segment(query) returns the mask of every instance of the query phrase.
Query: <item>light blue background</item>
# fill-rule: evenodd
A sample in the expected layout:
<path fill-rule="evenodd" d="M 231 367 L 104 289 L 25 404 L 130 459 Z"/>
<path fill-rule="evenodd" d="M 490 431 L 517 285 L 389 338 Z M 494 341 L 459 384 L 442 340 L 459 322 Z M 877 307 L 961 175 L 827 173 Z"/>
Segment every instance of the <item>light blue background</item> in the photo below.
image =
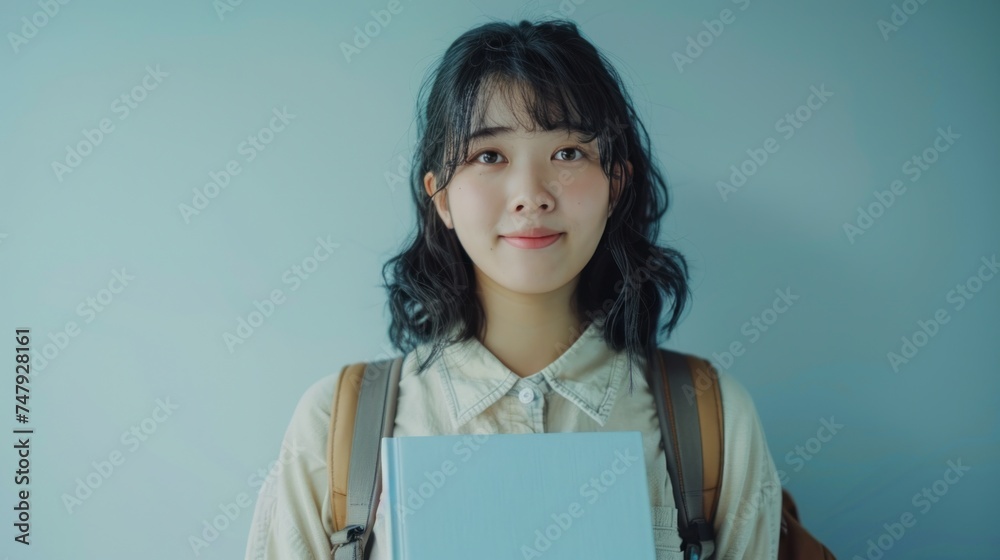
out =
<path fill-rule="evenodd" d="M 426 70 L 460 33 L 491 18 L 535 17 L 560 8 L 558 3 L 411 2 L 349 63 L 340 48 L 388 2 L 246 1 L 220 17 L 210 1 L 120 2 L 71 1 L 16 50 L 8 41 L 40 7 L 36 2 L 5 2 L 0 10 L 0 272 L 0 357 L 13 377 L 15 328 L 30 327 L 38 350 L 73 320 L 81 330 L 31 381 L 31 548 L 13 544 L 13 434 L 1 438 L 0 558 L 194 558 L 189 538 L 243 492 L 256 498 L 253 476 L 273 464 L 291 412 L 308 385 L 350 362 L 388 357 L 387 312 L 379 272 L 412 229 L 412 203 L 405 187 L 385 180 L 412 151 L 415 92 Z M 891 17 L 894 2 L 761 2 L 629 2 L 585 1 L 562 8 L 621 70 L 648 128 L 674 196 L 662 238 L 690 256 L 695 300 L 668 346 L 708 357 L 740 341 L 746 350 L 728 369 L 746 385 L 756 402 L 777 467 L 784 470 L 806 526 L 841 558 L 861 557 L 886 524 L 911 511 L 917 520 L 883 557 L 889 559 L 992 558 L 999 543 L 989 504 L 1000 501 L 998 384 L 1000 279 L 994 278 L 960 311 L 946 300 L 948 292 L 975 275 L 982 259 L 1000 253 L 1000 196 L 997 189 L 997 3 L 929 0 L 886 40 L 876 22 Z M 233 158 L 242 164 L 242 172 L 188 224 L 177 209 Z M 914 358 L 894 372 L 886 357 L 941 307 L 951 318 Z M 781 146 L 743 187 L 723 200 L 716 185 L 770 136 Z M 852 244 L 842 228 L 897 178 L 907 190 Z M 222 337 L 276 288 L 287 298 L 232 354 Z M 61 499 L 116 449 L 126 461 L 70 514 Z M 246 543 L 251 505 L 198 557 L 239 559 Z M 105 117 L 116 126 L 61 182 L 51 167 Z M 787 287 L 800 298 L 755 343 L 740 329 Z M 903 163 L 931 146 L 940 126 L 961 136 L 915 183 L 902 173 Z M 672 57 L 727 7 L 736 17 L 692 63 L 679 68 Z M 958 459 L 972 468 L 925 514 L 910 500 Z M 788 141 L 774 129 L 776 121 L 806 102 L 813 85 L 834 93 Z M 284 107 L 296 117 L 249 163 L 238 146 Z M 119 438 L 168 398 L 179 407 L 133 452 Z M 294 292 L 283 273 L 312 254 L 318 236 L 340 245 Z M 99 292 L 123 266 L 135 279 L 89 322 L 76 309 Z M 158 65 L 167 75 L 124 120 L 112 104 Z M 795 446 L 805 446 L 829 417 L 845 426 L 808 461 L 792 462 Z M 13 382 L 3 389 L 3 424 L 14 429 Z"/>

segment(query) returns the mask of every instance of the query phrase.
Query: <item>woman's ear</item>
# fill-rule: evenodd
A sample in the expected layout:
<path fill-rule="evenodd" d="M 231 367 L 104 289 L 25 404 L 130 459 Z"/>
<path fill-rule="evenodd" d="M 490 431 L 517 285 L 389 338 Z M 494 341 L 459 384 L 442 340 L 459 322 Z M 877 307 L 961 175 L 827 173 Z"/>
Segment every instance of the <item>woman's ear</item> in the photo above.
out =
<path fill-rule="evenodd" d="M 439 216 L 448 229 L 452 229 L 450 212 L 448 206 L 446 192 L 435 194 L 436 188 L 436 179 L 433 172 L 428 171 L 424 177 L 424 182 L 425 190 L 435 206 Z"/>
<path fill-rule="evenodd" d="M 621 168 L 620 166 L 616 168 L 618 172 L 611 182 L 611 189 L 608 215 L 610 216 L 613 210 L 617 205 L 624 187 L 630 180 L 632 172 L 632 166 L 631 162 L 626 161 L 626 170 L 624 174 L 621 173 Z"/>

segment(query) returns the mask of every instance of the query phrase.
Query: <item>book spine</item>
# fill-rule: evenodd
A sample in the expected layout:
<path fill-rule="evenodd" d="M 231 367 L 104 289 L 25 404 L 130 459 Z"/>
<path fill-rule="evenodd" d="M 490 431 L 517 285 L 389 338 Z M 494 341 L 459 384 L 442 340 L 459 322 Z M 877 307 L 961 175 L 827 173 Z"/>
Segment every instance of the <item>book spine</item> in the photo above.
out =
<path fill-rule="evenodd" d="M 383 438 L 383 470 L 385 477 L 387 503 L 385 504 L 389 509 L 385 518 L 387 525 L 387 533 L 390 537 L 392 554 L 391 555 L 392 560 L 406 560 L 406 554 L 402 536 L 401 502 L 399 492 L 400 483 L 399 476 L 401 471 L 398 464 L 399 456 L 398 443 L 395 438 Z"/>

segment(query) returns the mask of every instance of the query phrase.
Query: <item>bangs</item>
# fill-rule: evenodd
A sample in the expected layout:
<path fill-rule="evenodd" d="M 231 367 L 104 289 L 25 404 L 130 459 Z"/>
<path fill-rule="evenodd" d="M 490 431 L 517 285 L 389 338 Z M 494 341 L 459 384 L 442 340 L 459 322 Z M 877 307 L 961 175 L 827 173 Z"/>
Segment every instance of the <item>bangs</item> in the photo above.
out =
<path fill-rule="evenodd" d="M 568 75 L 568 70 L 551 68 L 548 72 L 529 72 L 522 68 L 519 73 L 509 69 L 479 76 L 466 90 L 468 94 L 456 100 L 447 116 L 443 139 L 445 146 L 444 178 L 446 184 L 456 168 L 468 159 L 471 142 L 484 134 L 507 131 L 506 127 L 486 120 L 488 108 L 494 103 L 502 103 L 510 108 L 515 120 L 514 124 L 528 132 L 563 130 L 581 135 L 581 141 L 590 142 L 597 139 L 602 167 L 608 174 L 616 151 L 615 140 L 617 135 L 614 127 L 607 125 L 616 121 L 609 109 L 614 105 L 597 92 L 580 77 Z M 578 84 L 576 88 L 557 87 L 557 84 Z"/>

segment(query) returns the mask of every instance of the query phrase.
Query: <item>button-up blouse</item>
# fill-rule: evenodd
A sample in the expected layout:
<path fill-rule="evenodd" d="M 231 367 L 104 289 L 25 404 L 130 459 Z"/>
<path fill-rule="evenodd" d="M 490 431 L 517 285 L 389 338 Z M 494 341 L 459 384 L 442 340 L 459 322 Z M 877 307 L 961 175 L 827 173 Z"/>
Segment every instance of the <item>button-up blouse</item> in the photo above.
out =
<path fill-rule="evenodd" d="M 562 355 L 539 372 L 523 378 L 513 373 L 476 338 L 448 346 L 427 370 L 417 376 L 417 363 L 428 355 L 429 346 L 419 346 L 403 359 L 393 436 L 604 431 L 640 431 L 642 435 L 657 560 L 681 560 L 676 507 L 661 440 L 655 400 L 640 370 L 633 372 L 630 391 L 626 352 L 612 350 L 602 339 L 597 324 L 592 322 Z M 326 450 L 331 408 L 340 372 L 319 379 L 306 390 L 292 414 L 276 464 L 259 491 L 247 545 L 246 560 L 318 560 L 330 558 L 333 513 L 329 498 Z M 753 400 L 744 386 L 728 372 L 718 371 L 724 421 L 724 468 L 715 523 L 717 559 L 776 560 L 781 517 L 781 485 Z M 389 560 L 391 540 L 387 534 L 384 484 L 373 530 L 371 560 Z"/>

